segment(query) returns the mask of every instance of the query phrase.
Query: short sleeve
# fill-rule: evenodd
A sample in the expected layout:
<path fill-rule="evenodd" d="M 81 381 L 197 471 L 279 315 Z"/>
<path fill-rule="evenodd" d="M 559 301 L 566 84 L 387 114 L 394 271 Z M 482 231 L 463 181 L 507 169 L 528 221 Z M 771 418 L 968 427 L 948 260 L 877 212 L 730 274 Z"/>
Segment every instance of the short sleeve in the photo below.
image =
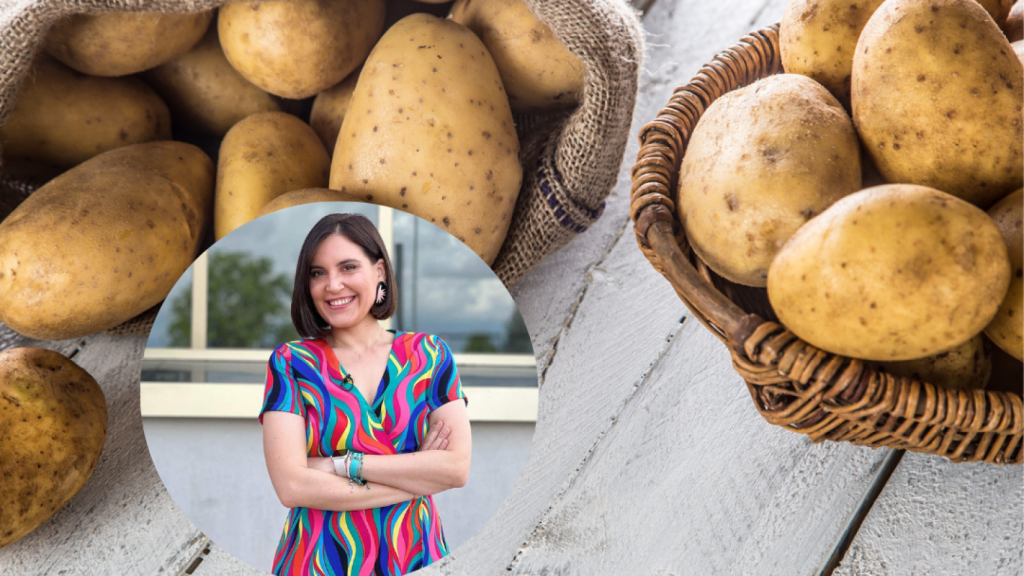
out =
<path fill-rule="evenodd" d="M 259 420 L 262 425 L 263 414 L 268 411 L 282 411 L 296 414 L 305 417 L 305 412 L 298 384 L 294 377 L 294 372 L 292 368 L 292 351 L 289 344 L 284 344 L 275 349 L 268 363 L 263 405 L 260 411 Z"/>
<path fill-rule="evenodd" d="M 427 403 L 431 411 L 453 400 L 462 399 L 468 406 L 468 399 L 463 390 L 460 377 L 451 352 L 446 343 L 437 336 L 430 336 L 436 354 L 431 382 L 428 392 Z"/>

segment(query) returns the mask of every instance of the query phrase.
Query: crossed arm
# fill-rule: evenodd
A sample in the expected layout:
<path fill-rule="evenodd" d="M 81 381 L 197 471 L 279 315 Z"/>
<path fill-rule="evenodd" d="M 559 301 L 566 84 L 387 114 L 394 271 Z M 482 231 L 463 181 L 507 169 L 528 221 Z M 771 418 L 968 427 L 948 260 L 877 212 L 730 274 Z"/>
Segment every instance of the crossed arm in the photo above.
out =
<path fill-rule="evenodd" d="M 353 491 L 347 478 L 336 475 L 330 458 L 307 458 L 305 423 L 301 416 L 286 412 L 265 412 L 263 419 L 263 443 L 268 472 L 275 490 L 283 505 L 290 508 L 301 507 L 340 511 L 369 509 L 389 505 L 464 485 L 470 469 L 471 439 L 468 413 L 463 402 L 453 400 L 430 413 L 428 434 L 418 452 L 393 455 L 364 455 L 362 476 L 370 489 L 358 486 Z"/>

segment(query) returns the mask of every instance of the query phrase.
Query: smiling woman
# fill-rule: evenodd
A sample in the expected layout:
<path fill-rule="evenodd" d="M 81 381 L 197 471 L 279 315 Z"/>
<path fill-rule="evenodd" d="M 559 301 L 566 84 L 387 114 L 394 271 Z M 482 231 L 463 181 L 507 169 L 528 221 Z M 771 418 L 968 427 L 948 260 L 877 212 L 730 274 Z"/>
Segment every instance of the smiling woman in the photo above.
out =
<path fill-rule="evenodd" d="M 393 316 L 397 307 L 395 279 L 383 240 L 368 219 L 358 214 L 332 214 L 321 219 L 305 238 L 297 263 L 292 304 L 292 321 L 303 340 L 280 345 L 270 358 L 261 417 L 267 471 L 281 504 L 291 509 L 274 559 L 273 574 L 327 573 L 338 574 L 404 574 L 428 565 L 449 553 L 432 495 L 467 483 L 472 443 L 465 397 L 449 347 L 436 335 L 386 331 L 379 322 Z"/>

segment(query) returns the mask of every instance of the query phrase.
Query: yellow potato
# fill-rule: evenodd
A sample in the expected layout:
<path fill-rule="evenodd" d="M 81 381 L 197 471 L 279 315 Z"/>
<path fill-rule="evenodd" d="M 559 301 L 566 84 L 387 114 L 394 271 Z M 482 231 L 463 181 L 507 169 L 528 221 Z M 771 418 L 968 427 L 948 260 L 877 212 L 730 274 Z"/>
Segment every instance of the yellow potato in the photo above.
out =
<path fill-rule="evenodd" d="M 754 286 L 765 286 L 769 264 L 777 251 L 798 228 L 840 198 L 861 188 L 860 147 L 851 121 L 837 100 L 821 85 L 802 75 L 775 75 L 720 97 L 707 109 L 694 130 L 680 168 L 678 211 L 689 241 L 696 253 L 716 272 L 733 282 Z"/>
<path fill-rule="evenodd" d="M 309 188 L 285 193 L 277 197 L 264 206 L 257 214 L 257 218 L 276 211 L 295 206 L 319 202 L 342 202 L 365 201 L 365 198 L 361 199 L 344 192 L 322 188 Z"/>
<path fill-rule="evenodd" d="M 77 71 L 96 76 L 121 76 L 146 70 L 169 60 L 189 50 L 204 34 L 214 15 L 213 10 L 194 14 L 168 14 L 149 12 L 115 12 L 95 14 L 78 14 L 60 20 L 51 27 L 45 39 L 44 46 L 47 52 Z"/>
<path fill-rule="evenodd" d="M 1018 360 L 1024 360 L 1024 278 L 1024 234 L 1022 230 L 1024 218 L 1024 189 L 1018 189 L 991 208 L 988 212 L 1002 233 L 1007 248 L 1012 270 L 1010 287 L 995 317 L 989 325 L 985 328 L 985 332 L 994 343 Z"/>
<path fill-rule="evenodd" d="M 852 104 L 855 126 L 882 176 L 889 182 L 911 183 L 937 188 L 985 208 L 1024 184 L 1024 69 L 992 18 L 973 0 L 888 0 L 876 11 L 861 35 L 854 58 Z"/>
<path fill-rule="evenodd" d="M 247 80 L 273 94 L 286 98 L 299 99 L 311 96 L 338 83 L 362 63 L 381 34 L 385 13 L 385 0 L 299 0 L 285 1 L 278 0 L 258 3 L 228 2 L 220 8 L 218 23 L 219 37 L 227 59 Z"/>
<path fill-rule="evenodd" d="M 998 25 L 1005 22 L 1011 12 L 1015 0 L 976 0 L 989 14 Z"/>
<path fill-rule="evenodd" d="M 324 187 L 327 183 L 330 166 L 330 158 L 315 132 L 298 118 L 282 112 L 266 112 L 250 116 L 237 124 L 228 132 L 221 144 L 218 162 L 214 216 L 214 233 L 218 240 L 239 226 L 253 220 L 265 205 L 283 193 L 298 189 Z"/>
<path fill-rule="evenodd" d="M 923 358 L 896 362 L 888 362 L 880 364 L 884 371 L 896 376 L 902 376 L 921 382 L 927 382 L 948 390 L 971 389 L 980 389 L 985 388 L 992 373 L 992 360 L 991 347 L 983 336 L 979 334 L 960 345 L 941 353 Z"/>
<path fill-rule="evenodd" d="M 782 62 L 785 72 L 805 75 L 824 85 L 844 106 L 850 107 L 851 74 L 854 51 L 860 34 L 868 20 L 883 0 L 789 0 L 780 25 L 779 42 Z"/>
<path fill-rule="evenodd" d="M 768 276 L 768 297 L 781 322 L 803 340 L 826 351 L 857 358 L 881 361 L 909 360 L 943 352 L 975 336 L 991 321 L 1004 297 L 1010 280 L 1010 265 L 1002 235 L 990 217 L 976 207 L 941 191 L 914 185 L 889 184 L 863 190 L 842 199 L 798 230 L 774 258 Z"/>
<path fill-rule="evenodd" d="M 452 7 L 451 19 L 473 31 L 483 42 L 492 56 L 500 74 L 511 108 L 518 112 L 540 111 L 576 105 L 582 97 L 585 67 L 580 58 L 571 52 L 554 34 L 549 27 L 534 15 L 524 0 L 457 0 Z"/>
<path fill-rule="evenodd" d="M 1013 5 L 1005 21 L 1001 24 L 1001 28 L 1009 41 L 1013 43 L 1024 40 L 1024 0 L 1017 0 Z"/>
<path fill-rule="evenodd" d="M 74 71 L 45 55 L 40 55 L 21 88 L 13 110 L 0 129 L 0 137 L 5 165 L 12 160 L 18 163 L 39 163 L 67 169 L 103 152 L 123 146 L 155 140 L 171 139 L 171 121 L 168 108 L 154 90 L 137 78 L 103 78 L 84 75 Z"/>
<path fill-rule="evenodd" d="M 472 32 L 455 22 L 415 13 L 395 24 L 379 41 L 363 67 L 338 139 L 331 168 L 330 188 L 361 196 L 372 195 L 373 202 L 404 210 L 437 224 L 467 244 L 487 263 L 493 262 L 506 235 L 522 179 L 518 141 L 512 117 L 496 68 L 483 44 Z"/>
<path fill-rule="evenodd" d="M 202 40 L 187 52 L 146 72 L 143 76 L 165 99 L 173 112 L 176 121 L 192 129 L 217 136 L 222 136 L 235 124 L 251 114 L 269 111 L 279 111 L 281 107 L 273 97 L 241 76 L 227 61 L 218 41 L 216 27 L 211 26 Z"/>
<path fill-rule="evenodd" d="M 114 327 L 159 303 L 192 262 L 211 215 L 214 171 L 213 162 L 197 147 L 179 142 L 153 142 L 118 148 L 95 157 L 56 178 L 31 195 L 0 224 L 0 322 L 28 337 L 54 340 L 79 337 Z"/>
<path fill-rule="evenodd" d="M 20 539 L 44 522 L 67 503 L 86 483 L 98 462 L 106 438 L 107 410 L 103 392 L 90 374 L 57 352 L 38 348 L 18 348 L 0 352 L 0 518 L 0 549 Z"/>
<path fill-rule="evenodd" d="M 322 141 L 329 155 L 333 155 L 339 132 L 349 105 L 358 77 L 358 71 L 351 74 L 341 83 L 318 94 L 314 100 L 310 118 L 310 125 Z"/>

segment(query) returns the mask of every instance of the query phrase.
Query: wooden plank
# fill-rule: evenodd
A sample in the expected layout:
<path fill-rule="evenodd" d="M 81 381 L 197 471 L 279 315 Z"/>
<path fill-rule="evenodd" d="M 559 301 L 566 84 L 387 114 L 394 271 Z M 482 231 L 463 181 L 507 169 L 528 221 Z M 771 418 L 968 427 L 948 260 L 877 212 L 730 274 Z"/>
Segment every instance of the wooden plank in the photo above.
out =
<path fill-rule="evenodd" d="M 74 341 L 75 347 L 82 347 L 72 359 L 97 380 L 104 392 L 108 409 L 108 429 L 106 442 L 95 470 L 83 489 L 64 507 L 32 533 L 0 551 L 0 574 L 29 575 L 63 574 L 70 570 L 77 574 L 129 574 L 148 575 L 166 572 L 177 574 L 197 552 L 203 540 L 198 531 L 176 507 L 159 480 L 145 442 L 139 409 L 139 381 L 142 353 L 146 338 L 138 336 L 113 336 L 101 334 Z M 68 348 L 69 342 L 42 343 L 25 341 L 54 349 Z"/>
<path fill-rule="evenodd" d="M 935 576 L 973 574 L 991 576 L 1008 576 L 1024 574 L 1024 469 L 1020 466 L 996 466 L 980 463 L 956 464 L 937 456 L 907 453 L 870 511 L 834 576 L 854 576 L 865 574 L 884 576 L 908 576 L 925 574 Z"/>
<path fill-rule="evenodd" d="M 875 477 L 875 472 L 887 452 L 834 443 L 812 444 L 806 437 L 766 424 L 757 413 L 723 346 L 701 324 L 689 319 L 638 391 L 615 415 L 571 483 L 547 509 L 513 565 L 513 574 L 535 574 L 544 569 L 569 573 L 672 573 L 682 569 L 693 574 L 819 575 Z"/>

